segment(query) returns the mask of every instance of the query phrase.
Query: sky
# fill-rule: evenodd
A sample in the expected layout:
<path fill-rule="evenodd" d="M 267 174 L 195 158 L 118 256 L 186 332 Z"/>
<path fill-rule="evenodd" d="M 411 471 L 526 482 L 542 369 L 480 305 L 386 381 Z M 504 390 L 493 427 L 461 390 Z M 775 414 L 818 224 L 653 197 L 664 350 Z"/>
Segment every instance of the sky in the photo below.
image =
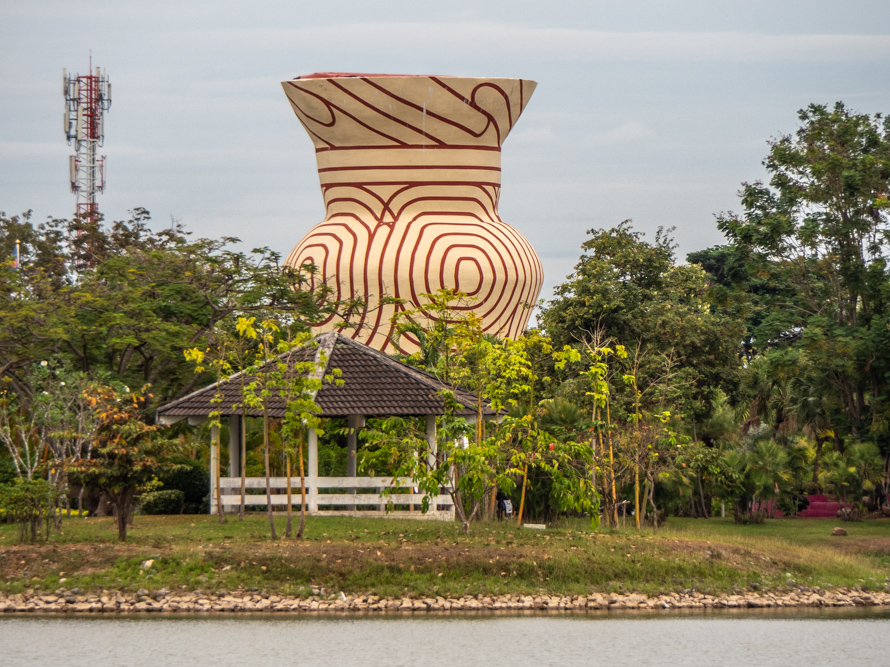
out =
<path fill-rule="evenodd" d="M 674 227 L 680 261 L 690 252 L 723 242 L 714 215 L 737 208 L 740 183 L 765 178 L 762 162 L 773 138 L 796 131 L 798 110 L 812 103 L 831 104 L 840 99 L 859 113 L 890 112 L 890 11 L 885 0 L 715 0 L 605 1 L 451 0 L 447 2 L 329 0 L 325 2 L 220 0 L 174 1 L 0 0 L 0 210 L 11 215 L 32 209 L 34 220 L 72 215 L 76 201 L 68 186 L 68 147 L 63 132 L 62 68 L 86 75 L 91 52 L 94 66 L 104 67 L 113 85 L 113 102 L 105 123 L 108 179 L 98 207 L 108 219 L 124 219 L 134 207 L 148 208 L 158 229 L 177 219 L 197 236 L 241 238 L 244 250 L 265 245 L 285 255 L 324 214 L 312 144 L 286 102 L 279 82 L 319 70 L 528 78 L 538 82 L 538 89 L 503 147 L 500 216 L 524 234 L 540 254 L 545 270 L 544 299 L 573 270 L 588 230 L 613 227 L 627 218 L 651 240 L 657 227 Z"/>

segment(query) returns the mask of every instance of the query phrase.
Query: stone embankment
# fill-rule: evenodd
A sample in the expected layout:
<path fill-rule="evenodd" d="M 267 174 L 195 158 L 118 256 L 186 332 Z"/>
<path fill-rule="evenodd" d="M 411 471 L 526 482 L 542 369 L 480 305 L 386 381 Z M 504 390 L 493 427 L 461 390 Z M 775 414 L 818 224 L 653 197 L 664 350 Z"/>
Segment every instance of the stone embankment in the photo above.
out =
<path fill-rule="evenodd" d="M 296 613 L 336 612 L 534 611 L 643 610 L 804 607 L 847 607 L 890 606 L 890 592 L 872 592 L 855 589 L 801 588 L 779 593 L 755 593 L 708 595 L 692 591 L 666 594 L 650 597 L 639 594 L 592 594 L 587 596 L 512 595 L 451 598 L 382 598 L 372 595 L 315 595 L 303 598 L 247 592 L 224 593 L 174 592 L 164 589 L 153 592 L 141 590 L 135 594 L 105 591 L 94 593 L 60 589 L 51 594 L 35 592 L 5 596 L 0 593 L 0 612 L 15 613 L 120 613 L 287 612 Z"/>

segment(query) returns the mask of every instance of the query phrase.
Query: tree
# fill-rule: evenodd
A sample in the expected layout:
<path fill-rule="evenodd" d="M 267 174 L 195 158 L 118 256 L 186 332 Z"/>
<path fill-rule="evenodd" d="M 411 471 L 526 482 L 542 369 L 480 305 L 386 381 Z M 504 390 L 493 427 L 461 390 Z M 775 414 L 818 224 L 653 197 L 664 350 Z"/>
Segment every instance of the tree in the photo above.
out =
<path fill-rule="evenodd" d="M 274 363 L 273 382 L 278 393 L 285 403 L 285 414 L 282 425 L 282 444 L 287 448 L 287 442 L 292 442 L 299 465 L 301 486 L 301 512 L 296 537 L 303 538 L 306 510 L 306 486 L 303 450 L 305 428 L 313 428 L 319 435 L 323 434 L 322 423 L 319 417 L 321 410 L 314 398 L 324 382 L 342 385 L 340 369 L 332 369 L 325 374 L 331 349 L 321 348 L 316 340 L 307 333 L 295 333 L 289 330 L 287 338 L 280 340 L 277 347 L 278 355 Z M 287 460 L 288 496 L 287 500 L 288 518 L 285 535 L 290 538 L 292 529 L 290 473 L 290 451 Z M 313 355 L 309 359 L 307 352 Z"/>
<path fill-rule="evenodd" d="M 19 537 L 20 541 L 36 542 L 41 523 L 44 523 L 44 540 L 48 539 L 53 525 L 52 517 L 58 514 L 57 504 L 60 493 L 44 479 L 31 479 L 20 477 L 8 486 L 0 486 L 0 507 L 4 508 L 9 515 L 9 520 L 19 524 Z"/>
<path fill-rule="evenodd" d="M 282 267 L 279 255 L 264 248 L 245 253 L 232 251 L 235 238 L 193 240 L 179 223 L 153 232 L 148 211 L 136 208 L 130 220 L 106 224 L 101 220 L 51 220 L 35 226 L 27 215 L 13 218 L 0 213 L 0 253 L 11 258 L 16 239 L 21 240 L 22 266 L 16 269 L 6 261 L 0 267 L 0 377 L 8 378 L 14 391 L 27 401 L 32 392 L 23 373 L 34 363 L 58 354 L 68 358 L 72 366 L 92 375 L 104 369 L 112 380 L 133 386 L 151 383 L 156 399 L 145 407 L 146 415 L 159 403 L 188 393 L 202 378 L 188 372 L 181 362 L 183 349 L 208 345 L 219 322 L 234 314 L 292 318 L 306 325 L 349 310 L 355 304 L 331 301 L 328 287 L 309 288 L 313 267 Z"/>
<path fill-rule="evenodd" d="M 544 306 L 539 325 L 552 338 L 554 347 L 577 346 L 597 335 L 604 340 L 621 341 L 637 369 L 635 375 L 643 407 L 653 406 L 682 416 L 693 425 L 708 418 L 721 388 L 731 391 L 739 364 L 738 353 L 744 330 L 737 320 L 712 306 L 711 280 L 698 265 L 675 265 L 674 247 L 669 231 L 659 230 L 651 244 L 626 221 L 609 230 L 590 230 L 590 237 L 583 245 L 584 252 L 573 273 L 555 290 L 556 298 Z M 579 368 L 570 365 L 561 377 L 565 381 L 559 392 L 560 396 L 583 403 L 582 383 L 576 384 Z M 613 406 L 620 413 L 634 413 L 633 389 L 616 387 Z"/>
<path fill-rule="evenodd" d="M 272 540 L 277 539 L 271 497 L 270 474 L 270 441 L 269 400 L 274 394 L 274 380 L 270 375 L 275 369 L 271 368 L 272 354 L 276 337 L 280 330 L 280 326 L 274 319 L 268 318 L 256 325 L 256 317 L 238 317 L 236 327 L 240 336 L 258 342 L 254 354 L 254 364 L 243 371 L 251 377 L 247 386 L 244 401 L 249 407 L 261 410 L 263 418 L 264 467 L 268 517 Z"/>
<path fill-rule="evenodd" d="M 0 390 L 0 439 L 6 446 L 19 477 L 32 480 L 38 472 L 46 476 L 54 489 L 64 494 L 67 490 L 67 470 L 70 463 L 88 455 L 100 424 L 90 397 L 107 390 L 102 384 L 77 371 L 72 371 L 62 360 L 55 358 L 32 366 L 25 376 L 34 392 L 28 401 L 9 389 Z"/>
<path fill-rule="evenodd" d="M 794 375 L 807 378 L 808 384 L 829 397 L 837 409 L 832 415 L 831 404 L 823 415 L 835 433 L 849 434 L 855 439 L 874 441 L 890 462 L 890 330 L 886 325 L 890 312 L 890 226 L 888 222 L 890 183 L 890 122 L 880 116 L 855 113 L 839 102 L 832 107 L 813 104 L 799 112 L 800 128 L 792 135 L 784 135 L 770 142 L 770 150 L 764 164 L 769 174 L 769 183 L 743 183 L 741 194 L 742 213 L 721 215 L 717 222 L 735 252 L 746 257 L 752 271 L 786 287 L 771 298 L 764 320 L 749 332 L 761 354 L 774 361 L 791 352 L 795 355 Z"/>
<path fill-rule="evenodd" d="M 473 424 L 457 415 L 468 407 L 456 402 L 453 392 L 442 392 L 449 412 L 437 424 L 437 443 L 432 448 L 415 424 L 395 418 L 363 432 L 363 438 L 378 448 L 374 461 L 385 461 L 396 476 L 408 476 L 424 494 L 423 511 L 443 487 L 448 489 L 464 532 L 475 518 L 483 515 L 486 497 L 493 508 L 497 490 L 509 493 L 522 481 L 516 521 L 521 521 L 530 471 L 546 474 L 553 484 L 553 501 L 559 510 L 574 509 L 596 516 L 598 497 L 589 480 L 589 451 L 575 442 L 559 442 L 538 425 L 535 385 L 543 381 L 538 369 L 562 363 L 559 353 L 554 360 L 550 340 L 536 332 L 513 341 L 483 335 L 481 321 L 467 306 L 473 301 L 460 292 L 443 290 L 423 296 L 426 302 L 417 312 L 433 313 L 436 319 L 426 329 L 412 323 L 403 326 L 402 317 L 411 317 L 415 311 L 408 311 L 394 319 L 398 332 L 410 331 L 423 345 L 420 353 L 407 359 L 456 389 L 462 389 L 476 393 Z M 498 420 L 485 421 L 485 415 L 493 411 L 503 416 Z"/>
<path fill-rule="evenodd" d="M 164 460 L 168 443 L 155 436 L 158 427 L 146 424 L 139 419 L 139 413 L 145 401 L 152 397 L 144 391 L 120 394 L 107 387 L 102 394 L 91 397 L 101 423 L 92 456 L 82 458 L 71 465 L 71 473 L 81 485 L 106 492 L 115 506 L 119 541 L 126 541 L 128 522 L 132 513 L 134 499 L 139 492 L 149 488 L 159 471 L 169 465 Z"/>

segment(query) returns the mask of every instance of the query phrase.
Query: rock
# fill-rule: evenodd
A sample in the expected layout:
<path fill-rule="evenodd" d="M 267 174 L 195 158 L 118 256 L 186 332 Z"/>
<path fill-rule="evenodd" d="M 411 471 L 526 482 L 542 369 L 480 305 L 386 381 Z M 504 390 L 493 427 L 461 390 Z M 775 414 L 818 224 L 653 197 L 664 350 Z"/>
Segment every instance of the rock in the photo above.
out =
<path fill-rule="evenodd" d="M 835 527 L 832 531 L 832 536 L 846 536 L 848 532 L 844 529 L 840 527 Z"/>

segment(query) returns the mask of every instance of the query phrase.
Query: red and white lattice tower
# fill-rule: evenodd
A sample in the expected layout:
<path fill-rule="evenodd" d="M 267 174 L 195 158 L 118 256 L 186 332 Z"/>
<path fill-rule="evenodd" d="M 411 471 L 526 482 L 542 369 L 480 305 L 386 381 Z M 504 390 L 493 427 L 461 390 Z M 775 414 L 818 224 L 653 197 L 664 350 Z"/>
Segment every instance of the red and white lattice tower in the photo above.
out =
<path fill-rule="evenodd" d="M 90 217 L 98 212 L 96 194 L 105 190 L 106 156 L 97 156 L 97 149 L 104 145 L 104 114 L 111 106 L 111 85 L 105 72 L 98 67 L 93 70 L 91 61 L 88 75 L 69 74 L 63 68 L 63 92 L 65 99 L 64 127 L 68 143 L 75 146 L 75 155 L 69 157 L 69 174 L 72 193 L 76 194 L 76 215 Z"/>

